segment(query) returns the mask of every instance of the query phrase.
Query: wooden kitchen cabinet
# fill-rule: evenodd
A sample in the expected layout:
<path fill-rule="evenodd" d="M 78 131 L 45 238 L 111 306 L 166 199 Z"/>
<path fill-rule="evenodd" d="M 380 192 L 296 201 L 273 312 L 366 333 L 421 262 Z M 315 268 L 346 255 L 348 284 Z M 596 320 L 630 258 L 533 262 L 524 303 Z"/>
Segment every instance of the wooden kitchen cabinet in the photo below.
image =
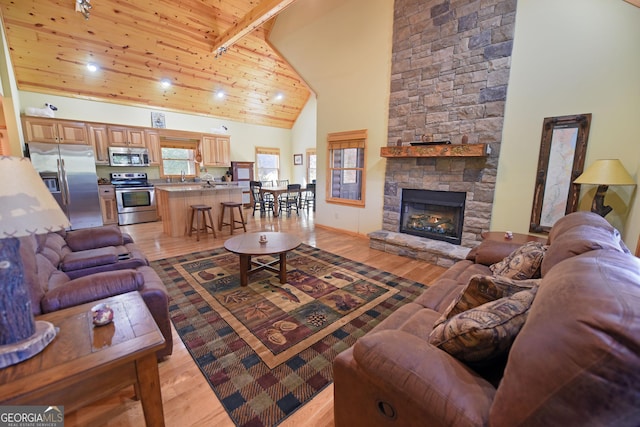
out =
<path fill-rule="evenodd" d="M 107 127 L 109 142 L 109 146 L 115 146 L 133 148 L 146 148 L 147 146 L 144 128 L 134 128 L 118 126 L 109 126 Z"/>
<path fill-rule="evenodd" d="M 116 199 L 115 190 L 114 186 L 110 185 L 99 185 L 99 199 L 102 213 L 103 223 L 105 225 L 118 223 L 118 217 Z"/>
<path fill-rule="evenodd" d="M 231 166 L 230 155 L 230 136 L 212 135 L 203 135 L 201 140 L 203 160 L 203 164 L 206 166 L 221 167 L 227 167 Z"/>
<path fill-rule="evenodd" d="M 145 130 L 146 138 L 147 148 L 149 152 L 149 163 L 153 166 L 157 166 L 161 164 L 162 160 L 161 153 L 160 136 L 157 131 Z"/>
<path fill-rule="evenodd" d="M 109 144 L 108 139 L 107 126 L 102 124 L 87 124 L 88 133 L 90 142 L 93 147 L 95 156 L 95 163 L 99 165 L 109 165 L 109 161 L 108 148 Z"/>
<path fill-rule="evenodd" d="M 64 144 L 76 144 L 89 145 L 88 133 L 85 123 L 73 121 L 54 119 L 27 117 L 23 117 L 23 126 L 27 142 L 59 143 Z"/>

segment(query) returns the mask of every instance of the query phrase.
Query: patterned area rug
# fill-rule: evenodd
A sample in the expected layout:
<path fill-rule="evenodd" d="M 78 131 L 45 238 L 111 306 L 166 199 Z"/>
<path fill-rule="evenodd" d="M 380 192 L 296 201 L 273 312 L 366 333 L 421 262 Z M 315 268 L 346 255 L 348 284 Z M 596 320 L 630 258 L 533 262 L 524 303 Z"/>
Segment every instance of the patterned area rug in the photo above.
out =
<path fill-rule="evenodd" d="M 264 270 L 250 275 L 248 287 L 240 287 L 239 258 L 222 248 L 153 262 L 152 265 L 164 281 L 170 296 L 170 316 L 182 340 L 232 419 L 238 426 L 273 426 L 279 423 L 332 382 L 332 362 L 336 355 L 351 346 L 354 342 L 400 306 L 414 299 L 424 291 L 424 285 L 391 274 L 303 244 L 287 255 L 288 283 L 280 284 L 276 274 Z M 262 262 L 274 260 L 269 256 L 257 257 Z"/>

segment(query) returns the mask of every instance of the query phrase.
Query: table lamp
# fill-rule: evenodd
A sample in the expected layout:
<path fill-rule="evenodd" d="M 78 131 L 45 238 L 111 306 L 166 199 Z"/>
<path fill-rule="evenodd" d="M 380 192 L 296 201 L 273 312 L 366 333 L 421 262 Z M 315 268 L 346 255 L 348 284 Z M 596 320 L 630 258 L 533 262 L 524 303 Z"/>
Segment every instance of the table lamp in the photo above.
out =
<path fill-rule="evenodd" d="M 604 198 L 609 185 L 635 185 L 636 183 L 618 159 L 602 159 L 596 161 L 592 164 L 576 179 L 573 182 L 577 184 L 593 184 L 598 185 L 598 187 L 592 203 L 591 211 L 597 213 L 603 217 L 610 213 L 613 208 L 604 205 Z"/>
<path fill-rule="evenodd" d="M 15 364 L 34 356 L 45 348 L 56 337 L 56 329 L 50 322 L 35 321 L 28 292 L 24 283 L 24 270 L 19 251 L 20 237 L 63 230 L 71 224 L 32 165 L 29 159 L 25 158 L 0 156 L 0 368 Z"/>

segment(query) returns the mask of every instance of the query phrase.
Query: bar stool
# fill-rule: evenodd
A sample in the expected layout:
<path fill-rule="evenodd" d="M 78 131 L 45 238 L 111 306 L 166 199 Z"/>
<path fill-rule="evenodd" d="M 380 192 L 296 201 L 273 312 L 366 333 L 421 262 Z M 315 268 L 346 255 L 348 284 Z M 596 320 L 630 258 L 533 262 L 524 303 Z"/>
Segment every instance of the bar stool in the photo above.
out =
<path fill-rule="evenodd" d="M 219 230 L 222 231 L 222 226 L 229 226 L 231 235 L 232 235 L 234 230 L 241 228 L 246 232 L 246 228 L 242 211 L 242 203 L 238 202 L 221 202 L 222 208 L 219 224 Z M 229 223 L 224 222 L 225 209 L 229 208 Z M 239 221 L 235 219 L 234 212 L 234 208 L 237 208 L 241 220 Z M 236 224 L 241 224 L 240 226 L 236 226 Z"/>
<path fill-rule="evenodd" d="M 211 212 L 212 207 L 205 205 L 191 205 L 190 208 L 191 208 L 190 229 L 188 235 L 191 236 L 194 229 L 196 232 L 197 240 L 199 242 L 199 236 L 200 230 L 203 230 L 206 235 L 207 233 L 207 228 L 211 229 L 213 234 L 214 238 L 217 237 L 216 234 Z M 203 224 L 201 228 L 200 217 L 202 217 Z M 194 215 L 196 222 L 196 227 L 194 228 Z M 208 216 L 210 225 L 207 224 L 207 216 Z"/>

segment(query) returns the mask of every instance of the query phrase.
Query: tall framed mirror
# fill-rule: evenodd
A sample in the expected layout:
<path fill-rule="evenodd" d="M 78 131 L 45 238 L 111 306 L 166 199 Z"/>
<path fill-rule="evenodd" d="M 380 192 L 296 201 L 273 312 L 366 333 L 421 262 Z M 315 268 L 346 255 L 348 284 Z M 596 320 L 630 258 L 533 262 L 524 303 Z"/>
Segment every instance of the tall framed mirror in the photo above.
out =
<path fill-rule="evenodd" d="M 551 228 L 556 221 L 567 214 L 576 211 L 578 204 L 580 185 L 572 182 L 583 172 L 591 119 L 591 114 L 576 115 L 544 118 L 543 126 L 530 225 L 530 232 L 541 233 L 548 233 Z"/>

